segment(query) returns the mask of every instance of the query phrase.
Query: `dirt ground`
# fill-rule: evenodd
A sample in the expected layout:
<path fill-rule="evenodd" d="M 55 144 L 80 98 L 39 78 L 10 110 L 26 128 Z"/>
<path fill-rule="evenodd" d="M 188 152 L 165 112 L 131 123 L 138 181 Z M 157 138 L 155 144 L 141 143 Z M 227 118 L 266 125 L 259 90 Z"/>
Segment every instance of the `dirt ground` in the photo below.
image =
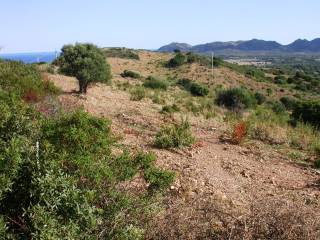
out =
<path fill-rule="evenodd" d="M 124 143 L 135 149 L 142 149 L 155 152 L 157 156 L 157 164 L 166 169 L 174 170 L 177 174 L 177 178 L 164 200 L 165 210 L 158 213 L 147 232 L 147 239 L 259 239 L 265 239 L 253 230 L 256 225 L 249 219 L 255 219 L 256 223 L 265 218 L 271 225 L 280 224 L 276 222 L 287 212 L 287 220 L 293 215 L 295 220 L 303 218 L 302 222 L 294 222 L 298 226 L 309 224 L 303 227 L 318 226 L 319 233 L 312 232 L 308 235 L 301 235 L 299 239 L 315 239 L 320 233 L 320 173 L 312 169 L 303 167 L 289 161 L 274 148 L 268 148 L 257 142 L 250 142 L 240 146 L 221 142 L 219 138 L 225 127 L 222 121 L 206 120 L 201 117 L 190 117 L 193 133 L 198 141 L 189 149 L 172 151 L 155 149 L 152 145 L 154 135 L 161 125 L 170 123 L 174 118 L 167 117 L 159 113 L 161 106 L 149 100 L 137 101 L 131 101 L 129 93 L 101 84 L 96 84 L 90 87 L 86 96 L 80 96 L 74 93 L 78 88 L 77 81 L 73 78 L 57 75 L 50 75 L 50 79 L 65 92 L 59 97 L 65 109 L 75 106 L 81 106 L 87 111 L 97 116 L 112 119 L 112 130 L 124 139 Z M 126 69 L 139 71 L 143 75 L 147 76 L 154 73 L 165 76 L 176 73 L 169 72 L 158 66 L 160 61 L 169 56 L 148 52 L 140 54 L 141 61 L 137 61 L 121 59 L 109 59 L 113 71 L 114 81 L 123 81 L 119 74 Z M 242 83 L 245 79 L 225 69 L 215 69 L 214 80 L 224 85 L 228 84 L 233 85 Z M 211 71 L 197 67 L 180 70 L 190 77 L 190 70 L 194 73 L 200 81 L 211 81 Z M 289 239 L 291 235 L 281 234 Z M 257 82 L 250 82 L 248 86 Z M 286 239 L 276 237 L 272 239 Z M 264 85 L 259 83 L 259 88 Z"/>

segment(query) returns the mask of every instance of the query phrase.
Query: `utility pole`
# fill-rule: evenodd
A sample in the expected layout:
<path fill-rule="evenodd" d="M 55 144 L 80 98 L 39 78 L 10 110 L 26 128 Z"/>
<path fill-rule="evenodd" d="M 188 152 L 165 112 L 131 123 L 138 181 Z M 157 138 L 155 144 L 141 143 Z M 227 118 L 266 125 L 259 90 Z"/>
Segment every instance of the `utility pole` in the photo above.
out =
<path fill-rule="evenodd" d="M 214 56 L 214 52 L 212 52 L 211 57 L 212 65 L 211 63 L 212 67 L 212 78 L 214 74 L 213 73 L 214 63 L 213 65 Z"/>

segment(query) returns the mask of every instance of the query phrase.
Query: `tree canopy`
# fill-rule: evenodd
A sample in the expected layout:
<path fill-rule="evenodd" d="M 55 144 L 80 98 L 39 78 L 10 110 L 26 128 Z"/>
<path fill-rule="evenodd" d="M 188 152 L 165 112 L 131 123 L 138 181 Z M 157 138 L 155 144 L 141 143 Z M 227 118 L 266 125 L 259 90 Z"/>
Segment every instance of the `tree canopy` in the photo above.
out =
<path fill-rule="evenodd" d="M 73 76 L 77 78 L 79 82 L 79 93 L 86 93 L 88 85 L 93 82 L 99 82 L 108 83 L 111 79 L 111 71 L 110 66 L 107 62 L 103 53 L 98 47 L 92 44 L 84 44 L 78 43 L 74 45 L 67 45 L 63 46 L 61 55 L 59 57 L 56 61 L 56 63 L 60 68 L 61 73 L 65 74 L 69 76 Z"/>

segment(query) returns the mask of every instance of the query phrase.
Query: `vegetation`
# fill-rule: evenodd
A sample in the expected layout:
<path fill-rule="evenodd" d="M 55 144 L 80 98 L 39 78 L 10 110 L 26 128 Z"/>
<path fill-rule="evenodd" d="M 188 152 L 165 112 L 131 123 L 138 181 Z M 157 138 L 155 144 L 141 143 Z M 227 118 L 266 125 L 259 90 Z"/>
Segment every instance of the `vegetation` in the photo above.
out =
<path fill-rule="evenodd" d="M 125 48 L 103 48 L 102 50 L 105 56 L 105 57 L 109 58 L 110 57 L 118 58 L 129 59 L 138 60 L 140 59 L 139 56 L 134 50 Z"/>
<path fill-rule="evenodd" d="M 74 45 L 65 45 L 62 49 L 61 55 L 59 57 L 56 61 L 56 64 L 60 67 L 60 71 L 68 76 L 72 76 L 76 77 L 79 82 L 79 93 L 86 93 L 88 85 L 93 82 L 98 82 L 109 83 L 111 79 L 111 70 L 109 64 L 107 64 L 105 57 L 103 53 L 99 48 L 92 44 L 79 44 Z"/>
<path fill-rule="evenodd" d="M 151 209 L 146 207 L 154 196 L 146 192 L 136 196 L 130 196 L 124 191 L 118 190 L 116 186 L 122 182 L 131 180 L 134 176 L 141 175 L 149 185 L 151 192 L 164 190 L 174 181 L 174 173 L 159 169 L 154 165 L 155 155 L 151 153 L 131 152 L 118 144 L 110 129 L 110 121 L 94 117 L 81 110 L 45 117 L 22 101 L 26 90 L 31 87 L 43 94 L 52 94 L 44 86 L 38 71 L 31 66 L 20 63 L 7 63 L 1 62 L 0 95 L 0 169 L 0 233 L 1 239 L 92 239 L 98 236 L 104 239 L 143 239 L 144 232 L 142 218 L 146 220 Z M 28 86 L 21 80 L 25 79 L 34 85 Z M 116 148 L 120 150 L 115 153 L 111 150 Z M 4 81 L 9 78 L 13 81 Z"/>
<path fill-rule="evenodd" d="M 146 97 L 146 95 L 145 88 L 142 86 L 137 86 L 135 87 L 130 91 L 131 95 L 130 99 L 133 101 L 139 101 Z"/>
<path fill-rule="evenodd" d="M 177 81 L 177 85 L 182 86 L 185 90 L 190 91 L 191 94 L 195 96 L 206 96 L 209 94 L 209 90 L 207 86 L 194 82 L 193 82 L 189 79 L 184 78 Z"/>
<path fill-rule="evenodd" d="M 262 94 L 260 92 L 256 92 L 254 96 L 256 100 L 258 105 L 259 105 L 263 104 L 266 100 L 266 97 Z"/>
<path fill-rule="evenodd" d="M 216 99 L 216 103 L 221 106 L 223 106 L 231 110 L 237 111 L 252 107 L 256 105 L 256 100 L 254 96 L 247 90 L 243 88 L 231 88 L 233 89 L 224 90 L 220 91 Z"/>
<path fill-rule="evenodd" d="M 293 109 L 292 116 L 293 120 L 296 121 L 302 121 L 306 123 L 309 123 L 317 127 L 320 127 L 320 102 L 318 101 L 304 101 L 296 104 Z"/>
<path fill-rule="evenodd" d="M 143 84 L 144 87 L 154 89 L 167 90 L 167 89 L 169 85 L 169 83 L 165 80 L 151 76 L 149 76 Z"/>
<path fill-rule="evenodd" d="M 155 142 L 155 146 L 161 148 L 167 149 L 174 148 L 179 148 L 189 146 L 195 142 L 195 139 L 192 134 L 189 122 L 186 120 L 182 120 L 182 122 L 180 123 L 162 127 L 160 131 L 156 134 Z"/>
<path fill-rule="evenodd" d="M 169 60 L 167 64 L 167 67 L 171 68 L 175 68 L 180 66 L 184 64 L 186 59 L 185 55 L 179 52 L 177 53 L 176 53 L 174 57 Z"/>
<path fill-rule="evenodd" d="M 171 104 L 173 105 L 167 105 L 163 106 L 162 111 L 161 109 L 161 113 L 170 113 L 179 112 L 180 110 L 180 108 L 175 104 Z"/>
<path fill-rule="evenodd" d="M 124 78 L 128 78 L 126 77 L 137 79 L 141 78 L 141 75 L 139 73 L 132 71 L 128 70 L 124 70 L 124 72 L 120 75 Z"/>
<path fill-rule="evenodd" d="M 8 61 L 0 61 L 0 85 L 1 89 L 16 95 L 20 97 L 29 102 L 33 102 L 39 100 L 46 95 L 59 93 L 59 89 L 58 89 L 50 82 L 42 79 L 41 75 L 36 66 L 32 65 L 26 65 L 20 62 Z"/>
<path fill-rule="evenodd" d="M 209 91 L 208 87 L 197 83 L 192 83 L 190 87 L 190 91 L 192 95 L 197 96 L 204 96 L 208 95 Z"/>

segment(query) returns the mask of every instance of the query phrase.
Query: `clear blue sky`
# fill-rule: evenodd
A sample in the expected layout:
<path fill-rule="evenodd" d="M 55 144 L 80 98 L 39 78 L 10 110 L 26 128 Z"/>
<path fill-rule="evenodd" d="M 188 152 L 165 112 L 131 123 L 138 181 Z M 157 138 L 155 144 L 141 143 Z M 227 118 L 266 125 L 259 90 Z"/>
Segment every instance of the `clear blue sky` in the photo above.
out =
<path fill-rule="evenodd" d="M 286 44 L 298 38 L 314 39 L 320 36 L 320 0 L 194 0 L 84 0 L 3 0 L 0 4 L 0 45 L 3 52 L 19 52 L 50 51 L 59 50 L 63 44 L 78 42 L 91 42 L 101 46 L 122 46 L 136 48 L 154 49 L 173 41 L 186 42 L 192 44 L 196 44 L 215 41 L 244 40 L 255 38 L 278 41 Z"/>

